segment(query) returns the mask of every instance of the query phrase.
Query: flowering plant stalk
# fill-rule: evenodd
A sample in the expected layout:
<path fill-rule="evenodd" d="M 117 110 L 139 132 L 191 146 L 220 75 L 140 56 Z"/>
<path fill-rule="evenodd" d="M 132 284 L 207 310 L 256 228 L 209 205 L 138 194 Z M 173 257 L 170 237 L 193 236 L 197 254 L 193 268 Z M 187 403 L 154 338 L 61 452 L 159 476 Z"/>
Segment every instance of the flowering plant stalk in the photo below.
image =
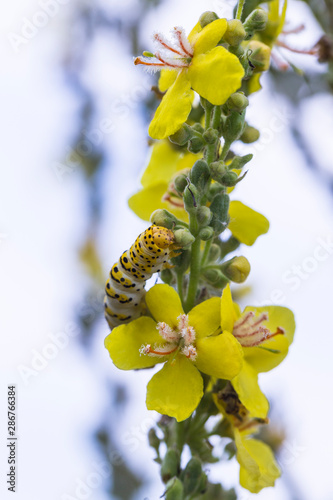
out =
<path fill-rule="evenodd" d="M 242 244 L 251 245 L 269 229 L 269 223 L 265 217 L 236 199 L 229 201 L 234 189 L 246 176 L 246 168 L 253 155 L 238 156 L 232 150 L 235 142 L 251 143 L 258 139 L 260 133 L 246 122 L 246 110 L 252 93 L 260 89 L 260 75 L 269 68 L 271 51 L 284 22 L 286 5 L 273 0 L 267 8 L 254 8 L 241 22 L 244 0 L 239 2 L 235 19 L 221 19 L 213 12 L 204 12 L 188 36 L 180 26 L 172 30 L 170 39 L 159 33 L 155 33 L 156 52 L 144 52 L 134 63 L 152 71 L 161 70 L 157 97 L 161 100 L 148 130 L 153 141 L 150 160 L 141 180 L 142 188 L 128 200 L 130 207 L 142 219 L 151 221 L 151 225 L 120 258 L 112 268 L 106 287 L 105 312 L 111 331 L 104 342 L 114 364 L 124 370 L 150 368 L 158 364 L 163 367 L 153 375 L 147 386 L 146 407 L 161 414 L 157 426 L 149 431 L 149 442 L 156 452 L 155 461 L 160 464 L 165 499 L 236 499 L 234 490 L 225 491 L 221 484 L 213 484 L 208 479 L 204 464 L 221 462 L 209 440 L 214 435 L 229 443 L 225 449 L 230 458 L 235 456 L 240 466 L 240 485 L 254 493 L 274 484 L 281 473 L 272 451 L 266 443 L 253 437 L 268 420 L 269 404 L 258 383 L 258 374 L 275 368 L 286 356 L 293 337 L 295 326 L 292 311 L 281 306 L 247 307 L 242 311 L 232 298 L 230 283 L 242 284 L 249 275 L 250 265 L 245 256 L 233 254 Z M 158 271 L 162 282 L 145 291 L 146 280 Z M 190 458 L 184 464 L 184 447 L 189 450 Z M 262 42 L 270 35 L 270 45 Z"/>

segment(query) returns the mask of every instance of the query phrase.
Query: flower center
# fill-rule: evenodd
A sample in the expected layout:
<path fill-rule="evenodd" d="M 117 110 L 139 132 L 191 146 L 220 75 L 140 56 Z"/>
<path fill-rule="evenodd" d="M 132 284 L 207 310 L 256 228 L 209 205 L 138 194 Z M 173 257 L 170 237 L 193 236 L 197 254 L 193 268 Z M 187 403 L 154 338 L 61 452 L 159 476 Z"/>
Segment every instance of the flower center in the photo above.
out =
<path fill-rule="evenodd" d="M 171 32 L 172 36 L 172 40 L 169 40 L 159 33 L 155 33 L 153 37 L 157 49 L 155 53 L 150 53 L 144 52 L 144 56 L 137 57 L 134 61 L 136 65 L 140 64 L 146 66 L 148 70 L 155 71 L 166 69 L 175 69 L 180 70 L 189 66 L 192 60 L 193 54 L 193 49 L 185 34 L 185 31 L 180 27 L 175 27 Z"/>
<path fill-rule="evenodd" d="M 252 347 L 257 346 L 266 340 L 270 339 L 275 336 L 280 334 L 284 334 L 285 332 L 283 328 L 277 327 L 276 332 L 272 333 L 267 327 L 263 326 L 262 322 L 268 321 L 268 313 L 265 312 L 260 314 L 259 316 L 255 316 L 255 312 L 249 311 L 234 324 L 233 334 L 237 339 L 243 347 Z"/>
<path fill-rule="evenodd" d="M 149 344 L 141 346 L 140 353 L 152 356 L 166 356 L 174 353 L 179 352 L 186 356 L 190 360 L 195 361 L 197 354 L 195 344 L 196 333 L 193 327 L 189 325 L 188 315 L 183 314 L 178 317 L 178 324 L 176 328 L 170 327 L 167 323 L 163 322 L 157 323 L 157 328 L 161 337 L 166 341 L 163 345 L 151 345 Z"/>

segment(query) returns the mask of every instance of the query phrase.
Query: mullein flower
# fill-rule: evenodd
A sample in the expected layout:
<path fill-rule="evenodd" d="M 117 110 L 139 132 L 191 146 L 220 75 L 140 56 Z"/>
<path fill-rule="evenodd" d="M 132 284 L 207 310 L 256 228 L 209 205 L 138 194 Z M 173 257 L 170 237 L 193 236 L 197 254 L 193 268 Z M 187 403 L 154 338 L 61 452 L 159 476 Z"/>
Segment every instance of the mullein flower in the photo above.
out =
<path fill-rule="evenodd" d="M 287 308 L 280 306 L 252 307 L 248 305 L 241 314 L 239 306 L 233 302 L 229 285 L 223 291 L 221 302 L 221 325 L 222 331 L 227 331 L 233 334 L 243 348 L 244 356 L 244 363 L 241 371 L 231 382 L 238 395 L 241 402 L 248 409 L 250 416 L 262 418 L 266 418 L 269 408 L 268 401 L 260 389 L 258 382 L 258 373 L 270 371 L 283 361 L 288 352 L 289 346 L 292 342 L 295 329 L 294 314 Z"/>
<path fill-rule="evenodd" d="M 152 213 L 158 209 L 165 209 L 174 214 L 177 218 L 186 222 L 188 221 L 188 215 L 184 208 L 182 196 L 175 190 L 173 178 L 184 171 L 186 174 L 200 156 L 189 153 L 181 153 L 173 149 L 168 142 L 164 141 L 155 143 L 152 149 L 152 153 L 147 167 L 141 179 L 142 188 L 129 199 L 129 206 L 141 219 L 149 221 Z M 231 201 L 229 209 L 230 221 L 228 226 L 234 237 L 243 243 L 249 246 L 253 245 L 257 238 L 267 232 L 269 228 L 269 223 L 266 217 L 249 207 L 238 201 Z"/>
<path fill-rule="evenodd" d="M 183 29 L 179 27 L 175 27 L 172 32 L 172 40 L 170 41 L 157 32 L 154 36 L 154 41 L 158 47 L 154 54 L 145 52 L 143 57 L 136 57 L 134 64 L 143 65 L 150 71 L 168 70 L 163 76 L 163 80 L 160 84 L 160 88 L 166 92 L 149 127 L 149 133 L 152 138 L 162 139 L 175 133 L 187 119 L 192 107 L 193 94 L 192 89 L 213 104 L 218 105 L 224 104 L 231 94 L 240 88 L 244 70 L 238 58 L 222 46 L 217 46 L 227 29 L 227 19 L 217 19 L 203 28 L 198 22 L 187 38 Z"/>
<path fill-rule="evenodd" d="M 215 297 L 203 302 L 192 309 L 188 314 L 184 313 L 178 293 L 172 287 L 163 284 L 152 287 L 146 294 L 146 304 L 153 318 L 144 316 L 132 322 L 115 328 L 105 341 L 105 345 L 114 364 L 120 369 L 127 370 L 151 367 L 159 363 L 164 363 L 163 368 L 152 377 L 147 387 L 146 408 L 174 417 L 179 421 L 188 418 L 196 408 L 203 396 L 203 380 L 200 372 L 219 378 L 229 380 L 234 378 L 242 369 L 243 355 L 241 346 L 232 333 L 220 331 L 221 300 Z"/>
<path fill-rule="evenodd" d="M 236 458 L 240 465 L 240 485 L 253 493 L 257 493 L 266 487 L 274 486 L 276 480 L 281 474 L 273 453 L 271 449 L 267 444 L 252 437 L 253 434 L 256 434 L 261 426 L 268 423 L 268 418 L 252 418 L 247 408 L 240 401 L 237 393 L 229 382 L 222 391 L 214 395 L 214 400 L 217 407 L 229 422 L 231 433 L 235 442 L 236 450 Z"/>

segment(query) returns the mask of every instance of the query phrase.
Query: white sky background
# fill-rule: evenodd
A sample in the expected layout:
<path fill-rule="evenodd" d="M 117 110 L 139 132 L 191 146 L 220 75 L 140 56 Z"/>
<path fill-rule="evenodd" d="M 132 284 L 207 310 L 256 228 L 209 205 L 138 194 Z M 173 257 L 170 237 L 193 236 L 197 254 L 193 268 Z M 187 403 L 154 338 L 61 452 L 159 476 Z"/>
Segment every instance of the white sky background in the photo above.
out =
<path fill-rule="evenodd" d="M 1 342 L 0 357 L 0 439 L 1 498 L 11 498 L 2 479 L 8 470 L 5 437 L 6 387 L 10 382 L 18 385 L 18 500 L 63 500 L 65 492 L 73 497 L 78 480 L 86 481 L 95 471 L 94 463 L 100 460 L 89 434 L 99 423 L 106 410 L 105 376 L 127 383 L 135 407 L 121 416 L 118 433 L 125 454 L 138 471 L 156 478 L 158 469 L 152 462 L 153 453 L 145 443 L 146 428 L 157 416 L 144 406 L 145 384 L 152 372 L 124 373 L 114 369 L 102 342 L 107 332 L 104 322 L 100 324 L 93 348 L 94 366 L 73 338 L 25 386 L 18 372 L 18 365 L 30 366 L 35 351 L 41 353 L 50 342 L 50 333 L 67 332 L 73 319 L 73 309 L 84 282 L 75 252 L 83 236 L 86 210 L 82 177 L 77 171 L 60 183 L 51 167 L 70 146 L 76 124 L 78 100 L 65 84 L 59 63 L 67 38 L 67 22 L 75 0 L 60 6 L 55 16 L 16 54 L 7 38 L 9 32 L 19 33 L 24 18 L 31 19 L 41 8 L 38 2 L 20 0 L 2 7 L 1 36 L 1 107 L 2 163 L 0 189 Z M 305 166 L 303 157 L 294 145 L 288 131 L 289 113 L 282 98 L 268 95 L 268 81 L 264 79 L 267 89 L 253 97 L 249 111 L 250 122 L 264 132 L 246 180 L 236 189 L 235 196 L 267 216 L 271 223 L 271 231 L 251 248 L 241 248 L 253 266 L 248 282 L 253 288 L 252 303 L 280 302 L 294 310 L 297 322 L 296 338 L 286 361 L 274 371 L 261 377 L 262 388 L 275 402 L 277 415 L 286 426 L 288 435 L 282 466 L 297 484 L 302 500 L 330 500 L 333 494 L 331 476 L 333 440 L 329 422 L 333 407 L 330 396 L 333 367 L 331 360 L 331 280 L 333 269 L 333 248 L 316 253 L 319 243 L 333 238 L 332 196 Z M 106 202 L 102 252 L 105 275 L 122 250 L 130 245 L 145 224 L 127 209 L 126 198 L 136 190 L 147 152 L 145 148 L 146 130 L 138 113 L 137 96 L 149 87 L 149 77 L 133 66 L 125 48 L 114 38 L 101 34 L 94 42 L 84 80 L 97 93 L 100 118 L 114 118 L 117 122 L 116 132 L 104 139 L 114 170 L 109 172 L 104 187 Z M 231 14 L 226 1 L 170 1 L 150 15 L 143 30 L 148 50 L 151 46 L 150 34 L 155 29 L 166 32 L 175 24 L 183 25 L 188 31 L 203 10 L 216 10 L 220 16 Z M 332 99 L 324 96 L 307 99 L 302 108 L 303 128 L 308 141 L 321 146 L 314 152 L 325 167 L 332 172 Z M 321 32 L 308 18 L 303 4 L 293 3 L 289 12 L 299 22 L 306 20 L 308 32 L 293 40 L 300 47 L 313 46 Z M 211 467 L 212 479 L 223 479 L 225 485 L 232 486 L 237 482 L 238 468 L 233 462 L 220 472 L 218 467 Z M 287 498 L 283 482 L 278 480 L 276 489 L 267 489 L 254 497 L 265 500 Z M 113 113 L 115 99 L 129 100 L 134 108 L 131 118 Z M 136 5 L 135 0 L 122 2 L 100 0 L 112 12 L 123 9 L 129 15 Z M 157 478 L 155 487 L 137 497 L 155 500 L 163 491 Z M 92 488 L 89 499 L 106 500 L 102 487 Z M 309 59 L 305 56 L 293 60 L 303 67 L 310 67 Z M 303 278 L 296 281 L 293 268 L 300 265 Z M 246 500 L 255 496 L 242 491 L 239 498 Z M 136 433 L 132 446 L 124 444 Z M 125 142 L 125 133 L 130 138 L 131 148 Z"/>

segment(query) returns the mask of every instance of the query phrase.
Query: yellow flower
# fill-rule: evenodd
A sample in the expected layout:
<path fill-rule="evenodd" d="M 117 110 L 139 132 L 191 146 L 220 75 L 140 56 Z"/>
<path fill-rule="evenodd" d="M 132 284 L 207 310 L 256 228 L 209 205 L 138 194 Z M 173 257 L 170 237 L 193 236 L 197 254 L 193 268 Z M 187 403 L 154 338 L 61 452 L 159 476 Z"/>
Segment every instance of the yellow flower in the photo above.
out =
<path fill-rule="evenodd" d="M 142 189 L 132 196 L 129 200 L 129 206 L 138 216 L 144 220 L 149 221 L 152 213 L 158 209 L 165 209 L 171 212 L 179 219 L 188 222 L 188 215 L 184 209 L 183 201 L 174 188 L 172 178 L 182 172 L 187 173 L 199 156 L 188 153 L 180 153 L 172 148 L 172 147 L 167 141 L 154 143 L 150 160 L 146 169 L 141 179 Z M 268 220 L 262 215 L 239 201 L 231 201 L 229 209 L 230 222 L 228 227 L 234 236 L 242 243 L 251 246 L 260 235 L 267 233 L 269 226 Z"/>
<path fill-rule="evenodd" d="M 244 70 L 238 58 L 223 47 L 217 45 L 221 40 L 227 28 L 227 19 L 217 19 L 202 29 L 200 23 L 196 25 L 187 38 L 183 29 L 177 26 L 172 32 L 174 40 L 170 42 L 160 34 L 154 34 L 154 39 L 160 49 L 154 54 L 148 54 L 148 57 L 139 57 L 135 59 L 135 64 L 141 64 L 154 71 L 167 69 L 168 73 L 164 74 L 160 86 L 162 91 L 168 90 L 162 100 L 149 127 L 150 136 L 157 139 L 162 139 L 175 133 L 187 119 L 191 110 L 193 97 L 192 89 L 213 104 L 218 105 L 224 104 L 231 94 L 240 88 L 242 79 L 244 75 Z"/>
<path fill-rule="evenodd" d="M 105 341 L 105 345 L 114 364 L 120 369 L 127 370 L 151 367 L 158 363 L 164 363 L 163 368 L 152 377 L 147 387 L 146 408 L 174 417 L 179 421 L 188 418 L 196 408 L 203 396 L 203 381 L 199 371 L 215 377 L 229 380 L 235 377 L 241 369 L 243 360 L 242 348 L 234 336 L 229 331 L 218 334 L 220 325 L 220 311 L 221 301 L 217 296 L 197 305 L 185 316 L 178 293 L 170 286 L 162 284 L 153 286 L 146 294 L 146 303 L 153 318 L 144 316 L 132 322 L 115 328 Z"/>
<path fill-rule="evenodd" d="M 280 471 L 275 459 L 272 451 L 268 445 L 258 440 L 251 437 L 252 434 L 257 433 L 260 425 L 268 423 L 268 419 L 255 418 L 251 418 L 250 414 L 246 407 L 240 401 L 237 393 L 229 383 L 223 389 L 213 396 L 216 405 L 223 415 L 229 422 L 231 427 L 231 431 L 237 450 L 236 457 L 240 465 L 240 484 L 253 493 L 257 493 L 265 487 L 274 486 L 275 481 L 280 475 Z"/>
<path fill-rule="evenodd" d="M 238 375 L 232 380 L 232 384 L 238 395 L 241 402 L 248 410 L 251 416 L 261 418 L 266 418 L 269 407 L 268 402 L 258 384 L 258 373 L 269 371 L 281 363 L 288 353 L 289 346 L 292 342 L 295 329 L 294 315 L 289 309 L 282 306 L 248 307 L 241 313 L 238 305 L 233 302 L 229 285 L 223 291 L 221 302 L 221 324 L 222 330 L 232 333 L 242 346 L 244 351 L 244 361 L 242 369 Z"/>

